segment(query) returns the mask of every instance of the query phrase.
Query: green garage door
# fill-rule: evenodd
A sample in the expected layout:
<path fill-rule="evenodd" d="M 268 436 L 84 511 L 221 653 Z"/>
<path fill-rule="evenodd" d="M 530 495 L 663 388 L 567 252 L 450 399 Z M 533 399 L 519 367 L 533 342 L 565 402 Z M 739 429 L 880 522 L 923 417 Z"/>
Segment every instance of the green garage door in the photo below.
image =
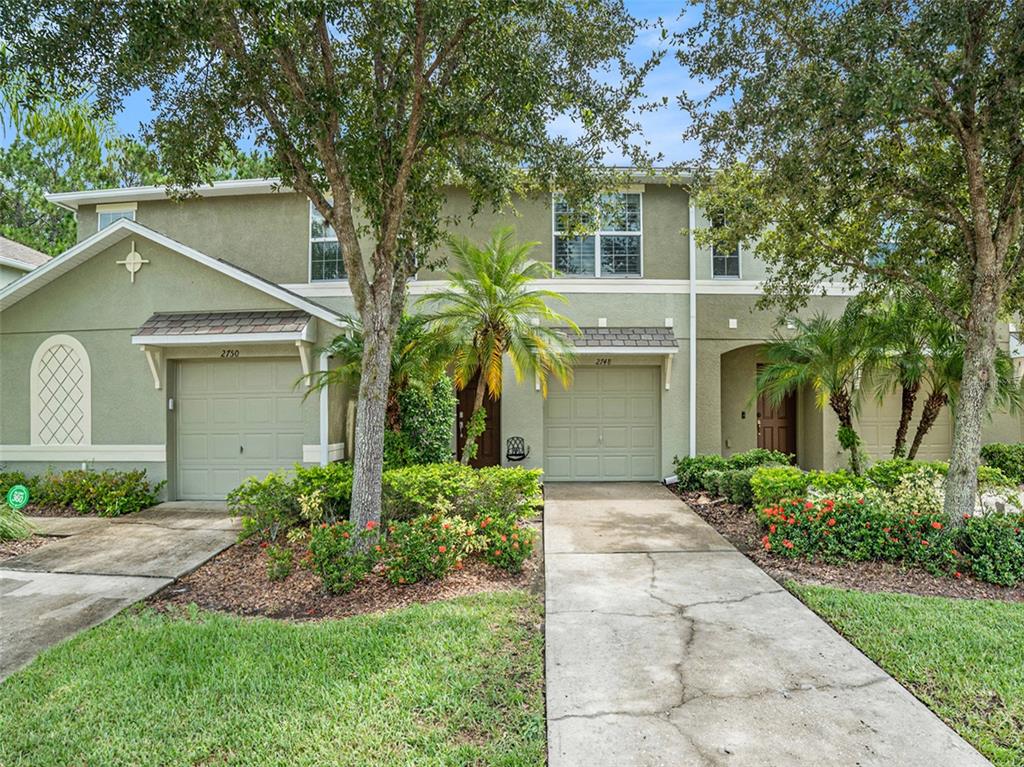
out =
<path fill-rule="evenodd" d="M 303 424 L 301 405 L 302 392 L 293 386 L 302 373 L 296 358 L 261 360 L 227 360 L 187 361 L 179 364 L 176 393 L 177 429 L 177 496 L 185 500 L 222 499 L 248 476 L 262 476 L 271 471 L 289 467 L 302 460 Z"/>
<path fill-rule="evenodd" d="M 660 479 L 660 369 L 656 367 L 629 367 L 576 368 L 572 386 L 568 392 L 553 385 L 545 404 L 545 479 L 551 481 L 616 481 Z"/>

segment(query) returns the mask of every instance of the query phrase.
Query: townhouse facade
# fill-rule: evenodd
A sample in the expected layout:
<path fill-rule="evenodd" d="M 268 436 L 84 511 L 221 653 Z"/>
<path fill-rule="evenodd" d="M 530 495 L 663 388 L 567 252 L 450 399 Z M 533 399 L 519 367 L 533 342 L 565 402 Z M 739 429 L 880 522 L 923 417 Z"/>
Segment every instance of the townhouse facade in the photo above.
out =
<path fill-rule="evenodd" d="M 343 328 L 343 315 L 355 313 L 336 239 L 304 197 L 265 179 L 216 183 L 183 200 L 171 200 L 164 189 L 151 187 L 54 194 L 49 201 L 75 212 L 79 241 L 73 248 L 0 290 L 0 465 L 35 472 L 72 466 L 143 467 L 156 479 L 167 479 L 169 499 L 218 499 L 245 478 L 299 463 L 323 463 L 346 458 L 355 426 L 355 392 L 341 385 L 310 394 L 299 381 L 306 372 L 329 369 L 335 362 L 319 350 Z M 778 328 L 776 315 L 756 308 L 765 269 L 752 248 L 719 253 L 696 245 L 693 230 L 710 225 L 684 184 L 659 177 L 640 178 L 603 196 L 601 218 L 587 237 L 567 233 L 562 202 L 548 194 L 517 198 L 510 209 L 471 214 L 471 201 L 459 188 L 448 189 L 447 209 L 453 232 L 483 242 L 496 226 L 514 226 L 517 240 L 538 242 L 534 255 L 559 271 L 545 285 L 567 297 L 563 311 L 581 327 L 573 383 L 567 390 L 554 383 L 544 399 L 538 381 L 516 381 L 508 365 L 502 398 L 492 403 L 478 461 L 543 468 L 547 481 L 658 480 L 672 473 L 673 456 L 700 453 L 729 454 L 760 446 L 792 452 L 805 468 L 833 468 L 846 464 L 831 413 L 818 409 L 811 391 L 799 391 L 777 407 L 756 397 L 754 384 L 761 349 Z M 866 399 L 858 422 L 868 451 L 880 457 L 890 447 L 899 413 L 898 398 Z M 997 414 L 987 428 L 986 440 L 1018 441 L 1024 438 L 1024 425 L 1017 415 Z M 952 438 L 951 418 L 944 412 L 921 453 L 922 458 L 945 458 Z M 409 284 L 409 305 L 443 285 L 445 270 L 423 268 Z M 805 312 L 841 313 L 850 295 L 841 288 L 811 299 Z M 465 404 L 461 398 L 452 447 L 460 449 Z M 441 249 L 427 263 L 444 262 Z M 1009 327 L 1000 342 L 1011 348 Z"/>

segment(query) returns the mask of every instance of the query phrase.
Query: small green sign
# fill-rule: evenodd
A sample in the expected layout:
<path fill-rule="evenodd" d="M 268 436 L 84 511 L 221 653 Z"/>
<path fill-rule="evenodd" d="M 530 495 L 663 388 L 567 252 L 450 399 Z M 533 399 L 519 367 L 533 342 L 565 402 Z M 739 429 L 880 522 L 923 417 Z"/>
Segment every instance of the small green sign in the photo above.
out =
<path fill-rule="evenodd" d="M 7 494 L 6 499 L 8 506 L 15 510 L 19 510 L 25 507 L 29 501 L 29 491 L 27 487 L 19 484 L 10 487 Z"/>

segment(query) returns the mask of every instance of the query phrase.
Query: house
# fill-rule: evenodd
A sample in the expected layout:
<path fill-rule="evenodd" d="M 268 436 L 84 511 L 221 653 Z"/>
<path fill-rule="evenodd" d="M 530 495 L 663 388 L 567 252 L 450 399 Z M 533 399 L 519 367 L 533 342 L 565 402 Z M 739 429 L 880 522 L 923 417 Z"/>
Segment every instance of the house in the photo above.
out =
<path fill-rule="evenodd" d="M 265 179 L 219 182 L 184 200 L 171 200 L 162 188 L 148 187 L 53 194 L 48 199 L 77 215 L 78 243 L 0 293 L 0 462 L 11 468 L 40 472 L 50 466 L 145 467 L 153 478 L 167 478 L 170 499 L 221 498 L 245 477 L 300 462 L 322 463 L 347 457 L 354 429 L 354 392 L 341 385 L 310 396 L 298 382 L 308 371 L 329 369 L 334 362 L 317 350 L 340 331 L 342 314 L 355 313 L 336 240 L 304 197 Z M 493 405 L 478 461 L 505 464 L 508 439 L 519 436 L 530 452 L 521 465 L 543 468 L 547 480 L 656 480 L 672 473 L 672 458 L 692 452 L 736 452 L 760 445 L 794 452 L 804 467 L 830 468 L 845 464 L 831 413 L 817 410 L 811 392 L 799 392 L 778 408 L 756 400 L 753 389 L 760 349 L 773 332 L 776 317 L 755 308 L 765 268 L 748 248 L 726 253 L 697 248 L 689 228 L 708 225 L 684 186 L 651 175 L 606 196 L 602 227 L 588 238 L 563 235 L 561 203 L 545 194 L 515 200 L 515 210 L 467 216 L 472 203 L 461 189 L 448 189 L 447 212 L 457 216 L 456 231 L 482 241 L 496 225 L 512 223 L 519 239 L 540 242 L 535 254 L 562 272 L 549 286 L 569 298 L 565 312 L 582 327 L 573 386 L 567 391 L 555 383 L 545 400 L 536 381 L 514 382 L 510 368 L 502 399 Z M 859 421 L 870 451 L 882 455 L 894 434 L 899 402 L 891 396 L 883 405 L 867 401 Z M 842 286 L 826 286 L 826 295 L 811 299 L 808 311 L 841 312 L 849 294 Z M 947 455 L 952 433 L 947 413 L 933 431 L 921 457 Z M 1002 414 L 989 427 L 988 439 L 1021 440 L 1022 420 Z M 412 300 L 437 288 L 445 274 L 423 269 L 409 287 Z"/>
<path fill-rule="evenodd" d="M 15 241 L 0 236 L 0 288 L 20 278 L 27 273 L 49 261 L 49 256 Z"/>

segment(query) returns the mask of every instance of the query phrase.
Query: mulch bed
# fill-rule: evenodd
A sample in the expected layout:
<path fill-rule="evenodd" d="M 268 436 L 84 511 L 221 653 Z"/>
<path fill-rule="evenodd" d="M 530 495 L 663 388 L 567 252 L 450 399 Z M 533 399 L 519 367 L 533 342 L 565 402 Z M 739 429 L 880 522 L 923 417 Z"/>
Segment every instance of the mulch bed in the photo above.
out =
<path fill-rule="evenodd" d="M 51 537 L 41 536 L 32 536 L 20 541 L 0 541 L 0 562 L 32 551 L 41 546 L 56 539 Z"/>
<path fill-rule="evenodd" d="M 983 582 L 966 575 L 960 578 L 934 576 L 923 570 L 886 562 L 853 562 L 841 564 L 830 564 L 799 559 L 784 559 L 763 550 L 760 540 L 763 534 L 752 511 L 700 493 L 680 493 L 683 500 L 699 515 L 757 565 L 780 583 L 790 580 L 809 585 L 824 585 L 870 592 L 897 592 L 917 595 L 1024 602 L 1024 585 L 1009 588 Z"/>
<path fill-rule="evenodd" d="M 37 517 L 95 517 L 99 515 L 94 512 L 88 513 L 79 513 L 69 506 L 49 505 L 40 505 L 30 504 L 21 511 L 26 515 Z"/>
<path fill-rule="evenodd" d="M 149 605 L 159 610 L 175 606 L 194 604 L 205 609 L 247 616 L 262 616 L 282 619 L 315 620 L 386 611 L 419 603 L 425 603 L 488 591 L 527 589 L 534 585 L 539 566 L 537 556 L 527 562 L 522 573 L 513 575 L 474 558 L 468 559 L 463 570 L 455 571 L 443 580 L 395 586 L 376 573 L 346 595 L 331 595 L 324 592 L 319 579 L 313 573 L 297 565 L 286 581 L 270 582 L 266 574 L 267 559 L 255 540 L 251 539 L 230 547 L 191 573 L 166 587 L 148 600 Z M 300 545 L 295 547 L 296 561 L 306 550 Z"/>

